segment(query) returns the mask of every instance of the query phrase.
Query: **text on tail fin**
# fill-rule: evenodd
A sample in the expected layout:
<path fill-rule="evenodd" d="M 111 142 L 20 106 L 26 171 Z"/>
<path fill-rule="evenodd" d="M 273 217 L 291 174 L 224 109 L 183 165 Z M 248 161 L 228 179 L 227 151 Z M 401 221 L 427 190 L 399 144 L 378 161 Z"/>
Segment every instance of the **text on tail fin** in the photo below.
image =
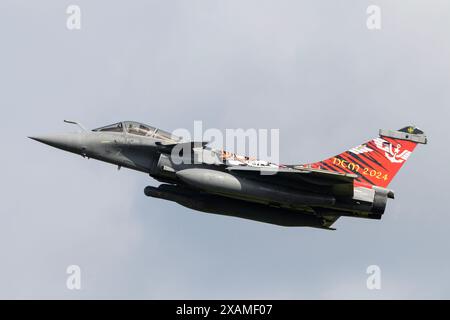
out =
<path fill-rule="evenodd" d="M 421 130 L 413 126 L 408 126 L 398 130 L 380 130 L 380 136 L 329 159 L 308 165 L 310 167 L 345 173 L 357 174 L 356 183 L 367 185 L 374 185 L 386 188 L 413 151 L 418 143 L 427 144 L 427 138 Z"/>

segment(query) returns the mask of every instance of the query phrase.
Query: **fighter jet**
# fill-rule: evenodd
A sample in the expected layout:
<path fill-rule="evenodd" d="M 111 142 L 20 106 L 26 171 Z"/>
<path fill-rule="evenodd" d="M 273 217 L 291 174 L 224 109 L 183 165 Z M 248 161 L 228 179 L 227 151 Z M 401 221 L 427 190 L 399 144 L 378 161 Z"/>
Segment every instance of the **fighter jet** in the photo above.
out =
<path fill-rule="evenodd" d="M 65 121 L 80 126 L 80 132 L 30 137 L 39 142 L 89 158 L 98 160 L 146 173 L 161 183 L 158 187 L 148 186 L 144 189 L 145 196 L 172 201 L 191 209 L 203 212 L 236 217 L 288 227 L 305 226 L 333 230 L 332 226 L 339 217 L 353 217 L 373 219 L 381 219 L 389 199 L 394 199 L 394 193 L 388 186 L 396 174 L 410 156 L 417 144 L 427 144 L 427 138 L 422 130 L 414 126 L 407 126 L 398 130 L 380 130 L 378 137 L 333 157 L 317 162 L 307 164 L 279 165 L 208 147 L 208 141 L 186 141 L 170 133 L 139 122 L 125 121 L 87 131 L 79 122 Z"/>

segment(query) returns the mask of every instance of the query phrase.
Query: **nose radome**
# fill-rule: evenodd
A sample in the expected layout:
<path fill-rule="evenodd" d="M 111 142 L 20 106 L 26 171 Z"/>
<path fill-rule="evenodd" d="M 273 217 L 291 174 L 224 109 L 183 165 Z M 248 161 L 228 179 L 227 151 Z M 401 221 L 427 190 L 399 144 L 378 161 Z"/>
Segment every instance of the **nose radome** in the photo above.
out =
<path fill-rule="evenodd" d="M 29 138 L 36 141 L 47 144 L 51 144 L 49 143 L 53 140 L 51 136 L 31 136 L 27 137 Z"/>
<path fill-rule="evenodd" d="M 57 148 L 72 152 L 76 152 L 78 153 L 81 149 L 80 137 L 79 134 L 70 134 L 58 134 L 38 136 L 30 136 L 29 138 L 34 140 L 51 146 Z"/>

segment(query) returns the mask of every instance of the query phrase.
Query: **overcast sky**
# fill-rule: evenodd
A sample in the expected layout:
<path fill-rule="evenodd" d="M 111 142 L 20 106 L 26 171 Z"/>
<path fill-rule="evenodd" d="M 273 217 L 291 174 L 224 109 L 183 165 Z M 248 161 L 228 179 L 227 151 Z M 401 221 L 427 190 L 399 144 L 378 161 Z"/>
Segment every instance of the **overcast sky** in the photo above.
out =
<path fill-rule="evenodd" d="M 0 2 L 0 105 L 2 124 L 0 242 L 0 298 L 135 298 L 139 299 L 182 298 L 450 298 L 450 279 L 448 178 L 450 82 L 450 3 L 446 1 L 301 1 L 297 0 L 109 1 L 104 0 L 38 1 L 4 0 Z M 414 123 L 428 133 L 429 145 L 418 147 L 391 185 L 396 193 L 381 221 L 346 218 L 337 221 L 334 232 L 305 228 L 285 228 L 250 221 L 195 212 L 171 202 L 144 197 L 144 186 L 158 184 L 146 175 L 70 154 L 29 140 L 26 136 L 74 130 L 61 121 L 72 118 L 91 128 L 123 120 L 135 120 L 168 130 L 193 127 L 194 120 L 202 120 L 207 128 L 280 129 L 280 162 L 301 163 L 321 160 L 377 136 L 378 128 L 395 129 Z M 81 30 L 69 31 L 66 27 L 66 9 L 71 3 L 81 6 Z M 382 30 L 368 30 L 366 9 L 371 3 L 381 6 Z M 82 290 L 76 291 L 66 289 L 67 265 L 80 265 Z M 381 269 L 382 290 L 366 289 L 366 267 L 377 264 Z"/>

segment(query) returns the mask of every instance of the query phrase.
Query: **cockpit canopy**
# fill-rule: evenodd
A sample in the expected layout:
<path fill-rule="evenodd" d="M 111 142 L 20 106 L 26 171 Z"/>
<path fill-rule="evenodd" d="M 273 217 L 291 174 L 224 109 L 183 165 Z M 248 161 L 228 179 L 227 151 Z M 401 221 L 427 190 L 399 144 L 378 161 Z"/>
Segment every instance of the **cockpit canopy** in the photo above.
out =
<path fill-rule="evenodd" d="M 155 128 L 141 123 L 128 121 L 123 123 L 126 131 L 127 133 L 132 134 L 143 136 L 152 136 L 156 130 Z"/>
<path fill-rule="evenodd" d="M 102 127 L 94 129 L 91 131 L 98 132 L 123 132 L 123 126 L 121 122 L 115 124 L 109 125 Z"/>
<path fill-rule="evenodd" d="M 181 140 L 181 138 L 173 135 L 170 133 L 163 130 L 152 127 L 138 122 L 130 121 L 124 121 L 126 122 L 121 122 L 114 124 L 102 127 L 93 130 L 91 131 L 98 132 L 115 132 L 124 133 L 124 129 L 127 134 L 131 134 L 141 136 L 150 137 L 156 139 L 171 141 L 177 142 Z"/>

